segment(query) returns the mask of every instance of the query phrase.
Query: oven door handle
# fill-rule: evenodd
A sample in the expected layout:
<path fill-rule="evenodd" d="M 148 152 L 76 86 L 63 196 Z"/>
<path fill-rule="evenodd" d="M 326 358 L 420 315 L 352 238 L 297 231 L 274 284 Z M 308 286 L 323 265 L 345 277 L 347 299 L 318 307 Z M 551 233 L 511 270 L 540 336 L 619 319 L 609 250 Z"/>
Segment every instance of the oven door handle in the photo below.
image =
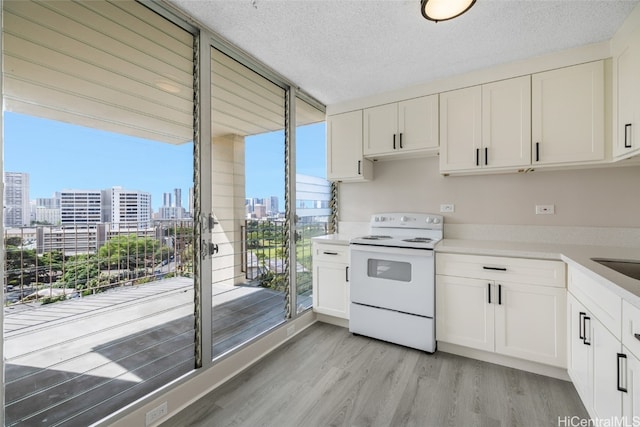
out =
<path fill-rule="evenodd" d="M 434 256 L 434 251 L 430 249 L 405 248 L 395 247 L 389 247 L 368 245 L 356 244 L 350 244 L 350 251 L 353 253 L 371 253 L 391 255 L 399 255 L 420 256 L 429 258 Z"/>

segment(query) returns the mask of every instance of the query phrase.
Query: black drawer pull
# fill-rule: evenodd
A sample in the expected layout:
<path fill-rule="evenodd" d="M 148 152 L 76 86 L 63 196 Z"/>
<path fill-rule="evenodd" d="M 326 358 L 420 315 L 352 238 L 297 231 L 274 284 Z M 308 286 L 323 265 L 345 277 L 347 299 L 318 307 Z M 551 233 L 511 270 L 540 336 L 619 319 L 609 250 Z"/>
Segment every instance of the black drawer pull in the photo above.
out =
<path fill-rule="evenodd" d="M 498 287 L 498 304 L 501 305 L 502 303 L 502 299 L 501 284 L 499 284 Z"/>
<path fill-rule="evenodd" d="M 403 149 L 403 145 L 402 141 L 403 135 L 402 133 L 399 133 L 399 145 L 400 149 Z"/>
<path fill-rule="evenodd" d="M 583 317 L 587 315 L 586 314 L 585 312 L 580 312 L 579 315 L 579 339 L 583 340 L 584 343 L 584 324 Z"/>
<path fill-rule="evenodd" d="M 485 152 L 484 154 L 485 160 L 484 164 L 487 165 L 488 165 L 488 149 L 489 148 L 485 147 Z"/>
<path fill-rule="evenodd" d="M 588 319 L 589 323 L 589 327 L 591 324 L 591 319 L 590 317 L 585 315 L 583 318 L 583 329 L 584 333 L 583 342 L 585 345 L 591 345 L 590 337 L 589 339 L 587 336 L 587 329 L 586 322 Z"/>
<path fill-rule="evenodd" d="M 359 160 L 357 165 L 358 175 L 361 175 L 361 161 Z"/>
<path fill-rule="evenodd" d="M 492 303 L 491 298 L 491 283 L 489 283 L 487 284 L 488 288 L 488 303 L 490 304 Z"/>
<path fill-rule="evenodd" d="M 632 147 L 631 140 L 631 128 L 632 124 L 630 122 L 629 124 L 625 124 L 624 133 L 624 148 L 630 148 Z"/>
<path fill-rule="evenodd" d="M 618 372 L 617 379 L 617 390 L 623 392 L 627 393 L 628 391 L 626 387 L 622 387 L 621 380 L 621 378 L 624 373 L 625 379 L 625 384 L 626 382 L 626 362 L 627 358 L 626 354 L 618 353 L 617 354 L 617 374 Z M 622 371 L 621 366 L 621 359 L 625 359 L 625 363 L 624 372 Z"/>
<path fill-rule="evenodd" d="M 480 154 L 480 150 L 478 147 L 476 150 L 476 166 L 479 166 L 480 164 L 480 158 L 479 160 Z"/>
<path fill-rule="evenodd" d="M 322 252 L 326 255 L 338 255 L 338 252 L 326 251 Z"/>
<path fill-rule="evenodd" d="M 349 282 L 349 266 L 346 266 L 346 271 L 345 276 L 346 282 Z"/>
<path fill-rule="evenodd" d="M 535 160 L 536 162 L 540 161 L 540 143 L 538 142 L 536 142 L 535 147 Z"/>
<path fill-rule="evenodd" d="M 393 150 L 396 150 L 396 134 L 394 134 L 393 137 Z"/>
<path fill-rule="evenodd" d="M 487 270 L 502 271 L 507 271 L 507 268 L 501 267 L 493 267 L 483 266 L 483 269 Z"/>

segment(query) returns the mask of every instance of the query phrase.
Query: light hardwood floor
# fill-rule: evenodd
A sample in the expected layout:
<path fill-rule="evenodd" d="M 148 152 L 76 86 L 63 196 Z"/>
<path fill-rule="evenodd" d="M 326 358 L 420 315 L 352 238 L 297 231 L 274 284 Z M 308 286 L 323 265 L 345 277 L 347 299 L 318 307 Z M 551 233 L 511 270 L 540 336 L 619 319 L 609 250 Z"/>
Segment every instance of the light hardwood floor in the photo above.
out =
<path fill-rule="evenodd" d="M 454 427 L 479 426 L 559 426 L 558 419 L 573 416 L 587 419 L 587 413 L 571 383 L 441 352 L 431 354 L 351 334 L 346 329 L 318 322 L 253 366 L 164 423 L 162 427 L 185 426 L 276 426 L 280 427 L 297 426 L 450 426 Z"/>

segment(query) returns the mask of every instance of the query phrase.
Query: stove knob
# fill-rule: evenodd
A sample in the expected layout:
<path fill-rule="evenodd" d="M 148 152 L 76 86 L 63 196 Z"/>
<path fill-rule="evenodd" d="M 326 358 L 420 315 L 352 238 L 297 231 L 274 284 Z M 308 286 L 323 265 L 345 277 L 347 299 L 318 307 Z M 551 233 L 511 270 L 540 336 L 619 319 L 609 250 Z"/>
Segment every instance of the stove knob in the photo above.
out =
<path fill-rule="evenodd" d="M 407 222 L 409 219 L 410 218 L 406 216 L 402 216 L 400 219 L 401 222 Z"/>
<path fill-rule="evenodd" d="M 439 218 L 434 218 L 433 220 L 433 224 L 439 224 L 441 222 Z"/>
<path fill-rule="evenodd" d="M 433 222 L 435 219 L 430 218 L 432 217 L 427 217 L 426 219 L 426 223 L 428 224 Z"/>

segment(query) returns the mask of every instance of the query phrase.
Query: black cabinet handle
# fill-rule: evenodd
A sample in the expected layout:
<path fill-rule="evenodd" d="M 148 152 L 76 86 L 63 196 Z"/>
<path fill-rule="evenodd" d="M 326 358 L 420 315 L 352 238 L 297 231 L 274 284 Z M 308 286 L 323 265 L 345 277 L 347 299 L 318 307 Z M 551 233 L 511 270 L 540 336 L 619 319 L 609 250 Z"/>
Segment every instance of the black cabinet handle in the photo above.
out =
<path fill-rule="evenodd" d="M 488 149 L 489 148 L 485 147 L 485 153 L 484 151 L 485 160 L 484 164 L 487 165 L 488 165 Z"/>
<path fill-rule="evenodd" d="M 399 133 L 399 146 L 401 150 L 403 147 L 402 139 L 403 135 L 402 133 Z"/>
<path fill-rule="evenodd" d="M 361 162 L 359 159 L 358 164 L 358 175 L 361 175 Z"/>
<path fill-rule="evenodd" d="M 640 334 L 636 333 L 635 332 L 634 337 L 638 340 L 640 340 Z"/>
<path fill-rule="evenodd" d="M 628 391 L 626 387 L 622 387 L 622 383 L 621 378 L 624 373 L 626 379 L 626 363 L 627 358 L 626 354 L 618 353 L 617 354 L 617 386 L 617 390 L 623 392 L 627 393 Z M 625 359 L 625 365 L 624 372 L 622 372 L 621 367 L 621 359 Z M 626 380 L 625 381 L 625 386 L 626 384 Z"/>
<path fill-rule="evenodd" d="M 478 147 L 476 150 L 476 166 L 479 166 L 480 162 L 479 157 L 480 150 Z"/>
<path fill-rule="evenodd" d="M 583 339 L 583 343 L 586 345 L 591 345 L 590 338 L 588 341 L 587 332 L 587 328 L 586 323 L 587 319 L 590 323 L 591 319 L 590 317 L 585 315 L 583 318 L 583 332 L 584 336 Z"/>
<path fill-rule="evenodd" d="M 394 134 L 393 137 L 393 148 L 395 151 L 396 147 L 396 134 Z"/>
<path fill-rule="evenodd" d="M 539 151 L 540 143 L 538 142 L 536 142 L 535 147 L 535 160 L 537 163 L 540 159 Z"/>
<path fill-rule="evenodd" d="M 582 339 L 584 343 L 584 322 L 583 317 L 587 315 L 586 314 L 585 312 L 580 312 L 579 315 L 579 339 Z"/>
<path fill-rule="evenodd" d="M 326 251 L 322 252 L 326 255 L 338 255 L 338 252 Z"/>
<path fill-rule="evenodd" d="M 629 124 L 625 124 L 624 135 L 624 148 L 630 148 L 632 147 L 631 140 L 631 129 L 632 123 L 627 123 Z"/>
<path fill-rule="evenodd" d="M 498 304 L 500 305 L 502 304 L 502 300 L 501 295 L 502 294 L 501 289 L 501 284 L 499 284 L 498 287 Z"/>
<path fill-rule="evenodd" d="M 487 284 L 488 294 L 488 303 L 490 304 L 492 303 L 491 298 L 491 283 L 489 283 Z"/>
<path fill-rule="evenodd" d="M 507 268 L 499 267 L 495 267 L 483 266 L 483 269 L 487 270 L 502 271 L 507 271 Z"/>
<path fill-rule="evenodd" d="M 349 266 L 346 266 L 346 270 L 345 275 L 346 282 L 349 282 Z"/>

